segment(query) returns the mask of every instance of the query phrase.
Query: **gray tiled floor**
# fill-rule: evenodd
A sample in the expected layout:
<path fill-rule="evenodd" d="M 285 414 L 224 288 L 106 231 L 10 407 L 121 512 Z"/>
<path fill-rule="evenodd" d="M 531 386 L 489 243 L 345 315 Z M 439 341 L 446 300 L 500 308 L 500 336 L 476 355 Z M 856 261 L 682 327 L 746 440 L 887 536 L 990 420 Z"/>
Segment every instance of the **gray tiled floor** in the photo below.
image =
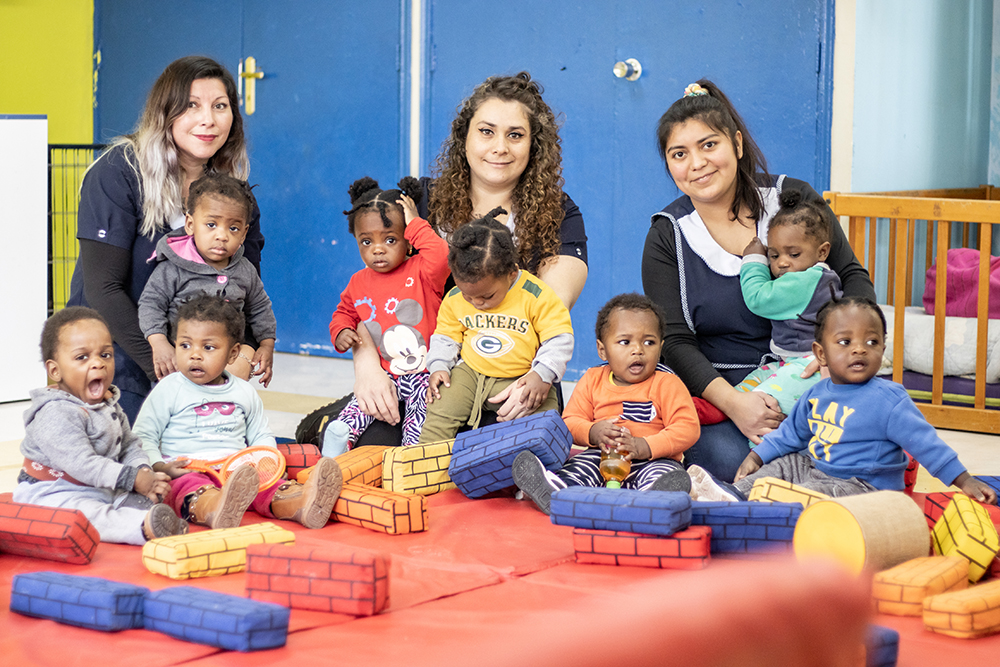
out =
<path fill-rule="evenodd" d="M 275 373 L 268 389 L 259 389 L 264 402 L 269 423 L 276 436 L 293 437 L 295 428 L 305 413 L 315 408 L 350 392 L 354 381 L 353 364 L 348 360 L 279 353 L 275 355 Z M 22 459 L 17 448 L 23 433 L 22 414 L 28 404 L 24 402 L 0 404 L 0 492 L 13 490 Z M 1000 436 L 995 436 L 953 431 L 940 431 L 941 436 L 957 451 L 963 463 L 975 474 L 1000 475 Z M 921 490 L 942 488 L 939 483 L 922 471 Z M 564 387 L 567 400 L 572 391 L 573 384 L 567 383 Z"/>

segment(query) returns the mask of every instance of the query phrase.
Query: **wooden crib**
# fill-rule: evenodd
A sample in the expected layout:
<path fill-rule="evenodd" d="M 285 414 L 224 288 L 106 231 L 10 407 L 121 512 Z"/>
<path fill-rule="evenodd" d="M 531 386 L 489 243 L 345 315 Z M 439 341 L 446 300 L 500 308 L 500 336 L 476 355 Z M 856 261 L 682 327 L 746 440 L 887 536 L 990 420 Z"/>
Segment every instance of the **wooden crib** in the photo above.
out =
<path fill-rule="evenodd" d="M 978 188 L 854 194 L 827 191 L 824 196 L 835 214 L 848 221 L 848 237 L 856 255 L 867 268 L 873 280 L 884 281 L 886 294 L 879 300 L 895 307 L 898 314 L 911 304 L 913 281 L 923 281 L 926 268 L 936 262 L 939 277 L 945 277 L 948 251 L 958 236 L 962 240 L 953 247 L 983 248 L 979 261 L 976 328 L 975 379 L 971 407 L 944 405 L 944 346 L 946 317 L 944 306 L 934 308 L 933 365 L 929 403 L 918 403 L 922 412 L 935 427 L 989 433 L 1000 433 L 1000 410 L 986 408 L 986 381 L 990 250 L 995 226 L 1000 224 L 1000 188 L 984 186 Z M 905 317 L 896 316 L 892 334 L 893 353 L 892 380 L 904 383 L 903 349 Z M 926 256 L 915 264 L 915 239 L 926 233 Z M 935 304 L 945 304 L 945 280 L 937 279 L 935 287 Z M 884 243 L 887 237 L 888 243 L 883 253 L 877 246 L 877 239 Z M 877 233 L 887 225 L 889 234 Z"/>

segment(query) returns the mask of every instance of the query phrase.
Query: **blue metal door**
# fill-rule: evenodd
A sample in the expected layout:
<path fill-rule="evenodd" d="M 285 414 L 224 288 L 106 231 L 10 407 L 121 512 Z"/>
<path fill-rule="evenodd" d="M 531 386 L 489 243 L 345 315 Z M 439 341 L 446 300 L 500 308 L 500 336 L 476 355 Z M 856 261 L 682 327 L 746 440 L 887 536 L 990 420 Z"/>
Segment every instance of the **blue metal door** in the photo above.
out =
<path fill-rule="evenodd" d="M 660 116 L 682 93 L 687 84 L 705 76 L 717 82 L 735 104 L 767 157 L 771 171 L 810 181 L 820 192 L 828 183 L 830 109 L 827 94 L 831 82 L 832 0 L 780 0 L 692 2 L 688 0 L 634 0 L 630 2 L 547 3 L 530 0 L 511 0 L 500 4 L 479 0 L 457 3 L 445 0 L 432 3 L 428 20 L 431 44 L 428 58 L 429 136 L 424 143 L 424 163 L 429 165 L 447 134 L 457 105 L 486 76 L 527 70 L 546 87 L 545 100 L 564 117 L 562 140 L 565 189 L 582 209 L 589 237 L 590 279 L 572 313 L 578 346 L 567 377 L 576 380 L 586 368 L 597 363 L 593 326 L 598 308 L 615 293 L 641 290 L 640 259 L 651 214 L 679 196 L 656 151 L 655 126 Z M 636 81 L 616 78 L 612 72 L 615 62 L 636 58 L 643 68 Z"/>
<path fill-rule="evenodd" d="M 250 182 L 255 184 L 266 242 L 261 271 L 278 320 L 278 351 L 332 353 L 327 324 L 351 275 L 363 266 L 341 211 L 350 208 L 347 187 L 355 179 L 368 174 L 387 185 L 400 179 L 401 111 L 398 53 L 401 36 L 400 0 L 370 0 L 360 3 L 302 0 L 292 3 L 241 0 L 207 3 L 194 0 L 175 0 L 170 3 L 139 3 L 126 0 L 103 0 L 98 3 L 97 40 L 102 55 L 98 83 L 98 137 L 105 139 L 131 130 L 152 84 L 168 62 L 184 55 L 205 54 L 218 59 L 236 76 L 241 60 L 252 55 L 265 76 L 256 82 L 256 111 L 244 118 L 252 165 Z"/>

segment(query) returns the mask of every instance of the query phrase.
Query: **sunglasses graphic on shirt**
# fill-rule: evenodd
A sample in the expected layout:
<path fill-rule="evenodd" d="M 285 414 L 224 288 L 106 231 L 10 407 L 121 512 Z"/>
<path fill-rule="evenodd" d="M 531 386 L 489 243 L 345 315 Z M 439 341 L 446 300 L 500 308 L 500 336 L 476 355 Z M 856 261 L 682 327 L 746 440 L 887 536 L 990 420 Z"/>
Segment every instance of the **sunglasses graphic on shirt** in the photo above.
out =
<path fill-rule="evenodd" d="M 206 402 L 193 409 L 198 416 L 207 416 L 216 411 L 225 416 L 231 415 L 235 409 L 235 404 L 227 402 Z"/>

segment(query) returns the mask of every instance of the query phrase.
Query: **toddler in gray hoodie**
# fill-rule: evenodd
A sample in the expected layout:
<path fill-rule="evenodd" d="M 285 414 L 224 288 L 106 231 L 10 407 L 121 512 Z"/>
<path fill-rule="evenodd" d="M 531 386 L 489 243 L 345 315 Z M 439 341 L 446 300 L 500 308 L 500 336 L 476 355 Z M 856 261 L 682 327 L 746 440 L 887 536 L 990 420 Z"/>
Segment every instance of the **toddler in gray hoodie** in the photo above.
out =
<path fill-rule="evenodd" d="M 13 496 L 15 502 L 80 510 L 98 531 L 102 541 L 140 545 L 153 538 L 186 533 L 189 528 L 163 500 L 170 491 L 169 476 L 153 471 L 140 439 L 133 434 L 123 410 L 118 406 L 119 390 L 111 384 L 115 367 L 111 333 L 102 317 L 90 308 L 70 307 L 56 313 L 45 322 L 41 339 L 42 354 L 48 377 L 56 384 L 31 391 L 32 404 L 24 415 L 25 435 L 20 448 L 25 458 Z"/>
<path fill-rule="evenodd" d="M 154 366 L 158 381 L 176 371 L 174 341 L 178 308 L 193 297 L 202 293 L 221 297 L 243 313 L 257 342 L 257 349 L 243 343 L 237 360 L 226 368 L 229 372 L 245 380 L 257 375 L 265 388 L 271 379 L 276 326 L 270 300 L 255 268 L 243 255 L 243 243 L 247 234 L 253 201 L 249 186 L 244 182 L 222 173 L 209 173 L 192 183 L 189 190 L 185 226 L 161 238 L 157 245 L 155 259 L 158 263 L 146 284 L 138 303 L 138 313 L 140 328 L 152 347 Z"/>

